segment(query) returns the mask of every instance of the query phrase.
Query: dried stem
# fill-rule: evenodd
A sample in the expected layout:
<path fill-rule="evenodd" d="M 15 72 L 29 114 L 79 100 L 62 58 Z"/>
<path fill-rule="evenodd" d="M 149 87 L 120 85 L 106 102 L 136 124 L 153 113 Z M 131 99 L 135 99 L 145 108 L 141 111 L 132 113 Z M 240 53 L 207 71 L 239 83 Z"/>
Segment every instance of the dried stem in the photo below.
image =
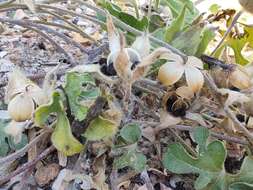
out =
<path fill-rule="evenodd" d="M 144 170 L 141 174 L 141 178 L 142 178 L 146 185 L 146 189 L 149 190 L 154 190 L 154 188 L 151 181 L 149 176 L 147 170 Z"/>
<path fill-rule="evenodd" d="M 224 134 L 213 132 L 210 129 L 210 135 L 213 137 L 217 138 L 221 140 L 224 140 L 228 142 L 235 143 L 243 145 L 249 145 L 249 142 L 241 138 L 240 138 L 233 136 L 228 136 L 225 134 Z M 182 131 L 187 131 L 191 132 L 194 131 L 195 128 L 191 126 L 181 125 L 176 125 L 174 126 L 168 126 L 168 128 L 171 128 Z M 131 122 L 142 124 L 149 126 L 155 126 L 153 127 L 159 126 L 160 123 L 158 122 L 151 122 L 145 121 L 131 120 Z M 162 129 L 164 129 L 163 127 Z"/>
<path fill-rule="evenodd" d="M 229 27 L 226 31 L 224 35 L 219 43 L 216 47 L 211 54 L 211 56 L 214 55 L 217 50 L 218 50 L 225 40 L 230 33 L 233 28 L 242 14 L 243 12 L 244 11 L 239 11 L 235 16 L 232 21 L 231 25 Z"/>
<path fill-rule="evenodd" d="M 72 65 L 76 65 L 75 61 L 74 60 L 71 55 L 70 55 L 56 42 L 46 34 L 35 28 L 29 27 L 25 27 L 32 30 L 36 32 L 44 38 L 48 40 L 50 42 L 51 42 L 52 45 L 55 46 L 58 51 L 64 54 L 70 63 Z"/>
<path fill-rule="evenodd" d="M 31 168 L 32 167 L 39 161 L 55 150 L 55 148 L 53 145 L 51 146 L 45 150 L 35 159 L 29 162 L 28 162 L 20 167 L 18 169 L 6 176 L 4 176 L 0 177 L 0 185 L 4 184 L 5 183 L 10 180 L 10 179 L 23 172 Z"/>
<path fill-rule="evenodd" d="M 253 136 L 247 128 L 238 120 L 234 114 L 224 102 L 221 98 L 222 96 L 219 92 L 219 91 L 216 85 L 210 75 L 204 73 L 205 80 L 208 85 L 208 86 L 211 91 L 213 95 L 219 103 L 228 117 L 229 118 L 233 121 L 236 126 L 243 132 L 244 136 L 247 137 L 251 145 L 252 143 L 253 145 Z"/>
<path fill-rule="evenodd" d="M 70 22 L 63 17 L 53 12 L 43 9 L 41 9 L 42 12 L 52 15 L 60 20 L 64 21 L 66 23 L 77 31 L 78 31 L 78 32 L 81 36 L 90 40 L 97 45 L 98 45 L 98 42 L 87 34 L 81 29 L 76 25 Z"/>
<path fill-rule="evenodd" d="M 28 27 L 32 27 L 36 28 L 40 30 L 42 30 L 57 36 L 64 40 L 65 41 L 69 44 L 73 44 L 71 45 L 78 47 L 83 53 L 88 54 L 88 51 L 84 48 L 78 43 L 66 36 L 65 35 L 58 32 L 48 27 L 38 24 L 34 23 L 33 21 L 25 20 L 16 20 L 5 18 L 0 18 L 0 22 L 6 22 L 12 24 L 18 25 L 26 28 Z"/>
<path fill-rule="evenodd" d="M 30 149 L 40 141 L 47 135 L 52 131 L 47 130 L 45 131 L 43 131 L 40 135 L 35 138 L 30 142 L 26 146 L 19 150 L 14 153 L 0 159 L 0 165 L 7 163 L 5 162 L 10 162 L 15 160 L 21 157 Z"/>
<path fill-rule="evenodd" d="M 210 131 L 211 136 L 212 136 L 221 140 L 224 140 L 228 142 L 235 143 L 243 145 L 248 145 L 249 143 L 247 141 L 237 137 L 229 136 L 222 134 Z M 185 131 L 193 131 L 194 129 L 194 127 L 181 125 L 178 125 L 171 127 L 174 128 L 178 130 Z"/>
<path fill-rule="evenodd" d="M 63 14 L 68 14 L 73 16 L 77 16 L 81 18 L 83 18 L 100 25 L 105 26 L 105 23 L 91 16 L 86 15 L 82 14 L 79 14 L 73 11 L 66 10 L 61 8 L 55 7 L 48 5 L 40 4 L 35 5 L 40 9 L 43 8 L 54 10 L 59 12 Z M 165 47 L 170 50 L 174 53 L 179 55 L 185 60 L 187 60 L 187 55 L 186 55 L 179 50 L 175 48 L 167 43 L 163 41 L 158 39 L 151 35 L 149 35 L 150 40 L 154 43 L 163 47 Z M 123 22 L 119 19 L 113 16 L 112 17 L 116 25 L 125 30 L 139 36 L 143 34 L 143 32 L 136 29 L 130 26 Z M 93 10 L 98 13 L 104 15 L 105 17 L 107 13 L 105 11 L 98 8 L 84 1 L 79 0 L 75 0 L 75 1 L 80 3 Z M 23 4 L 12 4 L 12 9 L 27 9 L 27 6 Z M 0 10 L 0 12 L 3 12 L 3 10 Z"/>

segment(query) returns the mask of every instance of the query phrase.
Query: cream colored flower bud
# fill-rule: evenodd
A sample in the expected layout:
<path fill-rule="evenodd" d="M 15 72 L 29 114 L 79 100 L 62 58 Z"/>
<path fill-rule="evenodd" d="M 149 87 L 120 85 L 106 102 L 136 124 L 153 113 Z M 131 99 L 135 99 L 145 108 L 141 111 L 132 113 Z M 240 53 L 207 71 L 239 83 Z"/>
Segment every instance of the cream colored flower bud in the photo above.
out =
<path fill-rule="evenodd" d="M 131 47 L 137 51 L 140 55 L 142 58 L 148 55 L 149 55 L 150 49 L 150 42 L 148 36 L 148 34 L 146 33 L 141 36 L 138 36 L 134 42 Z"/>
<path fill-rule="evenodd" d="M 17 95 L 9 102 L 8 107 L 8 112 L 11 118 L 16 121 L 19 122 L 28 120 L 32 118 L 32 115 L 34 111 L 34 103 L 31 97 L 26 94 L 28 93 L 24 92 Z"/>
<path fill-rule="evenodd" d="M 244 69 L 238 66 L 230 75 L 229 78 L 230 83 L 235 87 L 241 89 L 246 89 L 250 87 L 251 85 L 251 81 L 250 77 L 247 72 L 243 70 Z"/>
<path fill-rule="evenodd" d="M 130 78 L 124 75 L 131 75 L 132 71 L 141 61 L 140 55 L 138 53 L 135 49 L 131 48 L 125 48 L 121 51 L 113 52 L 112 51 L 109 55 L 107 59 L 107 67 L 110 67 L 108 66 L 113 65 L 113 67 L 116 71 L 118 76 L 121 78 Z"/>
<path fill-rule="evenodd" d="M 168 61 L 168 62 L 161 66 L 158 73 L 158 79 L 163 85 L 167 86 L 172 85 L 179 81 L 182 77 L 184 73 L 185 74 L 185 78 L 189 88 L 193 93 L 199 92 L 203 86 L 204 82 L 204 78 L 203 75 L 200 70 L 203 69 L 203 65 L 202 61 L 195 57 L 191 56 L 189 56 L 187 61 L 185 65 L 182 59 L 179 55 L 170 55 L 167 57 Z"/>

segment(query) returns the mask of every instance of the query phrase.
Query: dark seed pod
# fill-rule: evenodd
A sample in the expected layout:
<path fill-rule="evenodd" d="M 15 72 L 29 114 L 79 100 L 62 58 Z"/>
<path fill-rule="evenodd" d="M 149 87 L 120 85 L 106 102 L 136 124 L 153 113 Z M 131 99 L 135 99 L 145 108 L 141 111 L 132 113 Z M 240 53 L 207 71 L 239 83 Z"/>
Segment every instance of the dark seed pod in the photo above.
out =
<path fill-rule="evenodd" d="M 106 74 L 108 76 L 116 76 L 117 74 L 116 70 L 115 69 L 113 64 L 117 57 L 118 53 L 119 52 L 114 52 L 110 54 L 109 54 L 106 65 L 106 68 L 107 69 L 103 68 L 105 73 L 103 74 Z M 134 49 L 130 48 L 126 48 L 131 64 L 132 62 L 131 69 L 131 70 L 135 69 L 137 65 L 141 62 L 141 59 L 137 52 Z"/>
<path fill-rule="evenodd" d="M 188 110 L 190 106 L 188 101 L 187 101 L 181 97 L 174 93 L 170 93 L 166 95 L 165 96 L 163 100 L 164 109 L 168 112 L 172 114 L 173 116 L 178 117 L 182 117 L 186 115 L 186 111 Z"/>

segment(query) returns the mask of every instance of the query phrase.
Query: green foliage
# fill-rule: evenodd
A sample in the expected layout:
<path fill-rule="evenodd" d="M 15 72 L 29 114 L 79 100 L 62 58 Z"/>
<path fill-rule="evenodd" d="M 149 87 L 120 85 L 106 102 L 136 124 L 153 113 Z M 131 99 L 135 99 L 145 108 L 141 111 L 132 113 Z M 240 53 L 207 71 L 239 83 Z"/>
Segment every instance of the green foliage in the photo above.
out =
<path fill-rule="evenodd" d="M 12 136 L 8 136 L 8 143 L 11 150 L 18 150 L 22 148 L 26 145 L 28 144 L 28 140 L 27 135 L 23 134 L 22 133 L 21 141 L 19 143 L 15 143 L 14 141 L 14 137 Z"/>
<path fill-rule="evenodd" d="M 199 13 L 199 12 L 191 0 L 161 0 L 161 4 L 166 5 L 169 7 L 172 13 L 174 19 L 178 17 L 181 13 L 184 7 L 185 5 L 187 9 L 185 15 L 185 21 L 186 25 L 189 25 L 198 17 Z"/>
<path fill-rule="evenodd" d="M 5 121 L 0 120 L 0 147 L 1 145 L 0 152 L 0 156 L 4 156 L 8 153 L 9 149 L 9 146 L 7 142 L 8 136 L 4 131 L 4 127 L 7 125 Z"/>
<path fill-rule="evenodd" d="M 219 10 L 221 8 L 220 5 L 216 4 L 214 4 L 209 7 L 209 11 L 213 14 L 216 14 Z"/>
<path fill-rule="evenodd" d="M 182 30 L 184 26 L 185 15 L 186 11 L 186 6 L 184 6 L 181 12 L 177 17 L 178 18 L 174 19 L 170 26 L 167 29 L 165 35 L 165 41 L 168 42 L 168 43 L 172 41 L 172 40 L 176 35 L 176 34 Z"/>
<path fill-rule="evenodd" d="M 104 118 L 100 116 L 93 120 L 88 127 L 84 135 L 87 139 L 88 140 L 94 141 L 97 140 L 107 139 L 111 137 L 115 134 L 117 130 L 117 126 L 114 122 Z"/>
<path fill-rule="evenodd" d="M 192 26 L 187 26 L 187 17 L 186 19 L 188 8 L 194 6 L 189 2 L 183 2 L 186 4 L 179 3 L 180 2 L 175 3 L 174 1 L 171 1 L 171 6 L 176 7 L 180 6 L 179 7 L 183 6 L 180 10 L 182 11 L 178 12 L 177 13 L 175 19 L 174 19 L 169 27 L 167 27 L 165 34 L 165 41 L 169 43 L 174 47 L 184 52 L 185 54 L 190 55 L 200 56 L 203 52 L 204 53 L 210 41 L 215 37 L 215 33 L 204 25 L 204 24 L 199 23 L 191 25 Z M 164 31 L 160 30 L 161 33 L 156 32 L 155 36 L 160 35 L 164 35 Z M 198 16 L 198 14 L 196 11 L 196 16 Z M 158 37 L 161 39 L 161 37 L 159 36 Z M 193 20 L 190 21 L 193 22 Z"/>
<path fill-rule="evenodd" d="M 81 121 L 85 118 L 90 105 L 100 94 L 100 90 L 96 86 L 95 81 L 91 75 L 87 73 L 81 73 L 70 72 L 72 73 L 67 73 L 66 80 L 66 84 L 64 88 L 66 93 L 72 114 L 74 115 L 77 120 Z"/>
<path fill-rule="evenodd" d="M 212 30 L 208 28 L 204 28 L 201 33 L 200 38 L 201 39 L 199 44 L 198 46 L 197 53 L 196 51 L 195 56 L 200 57 L 206 50 L 211 40 L 212 41 L 215 37 L 215 32 Z"/>
<path fill-rule="evenodd" d="M 144 31 L 148 28 L 149 23 L 148 18 L 144 16 L 141 20 L 140 20 L 129 14 L 124 12 L 117 6 L 109 2 L 105 2 L 103 5 L 103 7 L 107 9 L 109 12 L 111 14 L 119 19 L 125 23 L 139 30 Z"/>
<path fill-rule="evenodd" d="M 120 157 L 115 159 L 114 162 L 114 167 L 118 169 L 121 169 L 125 167 L 130 167 L 137 171 L 138 172 L 140 172 L 144 170 L 146 165 L 146 161 L 147 161 L 145 156 L 141 153 L 136 152 L 136 150 L 129 150 Z"/>
<path fill-rule="evenodd" d="M 243 27 L 244 32 L 243 34 L 239 36 L 237 35 L 229 35 L 226 39 L 225 41 L 220 48 L 216 51 L 215 56 L 215 57 L 219 58 L 226 46 L 227 47 L 232 48 L 235 57 L 236 63 L 241 65 L 245 65 L 249 63 L 249 60 L 246 59 L 242 53 L 243 49 L 248 46 L 249 47 L 253 48 L 253 28 L 252 26 L 242 25 Z"/>
<path fill-rule="evenodd" d="M 78 140 L 76 140 L 72 134 L 68 118 L 67 117 L 64 112 L 58 112 L 57 116 L 57 120 L 56 122 L 54 131 L 51 137 L 51 140 L 53 144 L 57 149 L 59 151 L 60 151 L 67 156 L 70 156 L 81 152 L 84 147 Z"/>
<path fill-rule="evenodd" d="M 221 54 L 225 48 L 225 47 L 229 47 L 233 49 L 236 61 L 236 63 L 242 65 L 246 65 L 249 61 L 242 55 L 242 51 L 243 49 L 249 41 L 247 36 L 239 37 L 235 37 L 229 36 L 220 48 L 216 51 L 215 56 L 215 57 L 219 58 Z"/>
<path fill-rule="evenodd" d="M 125 167 L 129 167 L 137 171 L 138 172 L 140 172 L 145 169 L 147 160 L 145 156 L 137 150 L 137 142 L 140 140 L 141 136 L 141 130 L 139 125 L 131 123 L 126 125 L 120 130 L 119 137 L 121 137 L 117 139 L 123 139 L 124 142 L 119 142 L 121 143 L 119 148 L 118 149 L 124 154 L 114 160 L 114 167 L 118 169 L 121 169 Z M 124 149 L 123 151 L 121 150 Z"/>
<path fill-rule="evenodd" d="M 5 133 L 4 129 L 8 124 L 9 121 L 7 120 L 0 120 L 0 153 L 0 157 L 6 156 L 10 150 L 18 150 L 24 147 L 28 142 L 27 136 L 24 134 L 22 134 L 22 137 L 20 142 L 16 144 L 14 141 L 13 137 Z"/>
<path fill-rule="evenodd" d="M 152 14 L 149 20 L 149 32 L 151 33 L 157 30 L 157 29 L 165 27 L 166 25 L 163 19 L 157 14 Z"/>
<path fill-rule="evenodd" d="M 134 124 L 129 124 L 125 126 L 120 130 L 120 135 L 126 142 L 131 143 L 135 143 L 140 139 L 141 135 L 141 130 L 139 126 L 140 125 Z"/>
<path fill-rule="evenodd" d="M 51 101 L 47 104 L 41 106 L 37 108 L 35 112 L 34 121 L 37 126 L 43 127 L 43 125 L 45 125 L 51 113 L 55 113 L 59 112 L 63 110 L 63 105 L 61 101 L 60 93 L 56 92 L 54 92 L 52 96 L 52 97 Z"/>
<path fill-rule="evenodd" d="M 45 125 L 49 117 L 52 113 L 56 114 L 56 122 L 54 126 L 55 128 L 51 138 L 53 145 L 60 151 L 67 156 L 70 156 L 74 154 L 79 153 L 83 149 L 83 145 L 77 140 L 75 138 L 72 134 L 71 129 L 68 118 L 67 117 L 64 110 L 62 100 L 61 102 L 61 97 L 59 92 L 55 91 L 52 96 L 52 100 L 49 104 L 40 106 L 35 112 L 35 123 L 40 126 L 41 126 Z"/>
<path fill-rule="evenodd" d="M 197 25 L 193 25 L 184 31 L 180 33 L 177 37 L 172 40 L 171 45 L 176 48 L 188 55 L 197 55 L 195 54 L 201 55 L 205 50 L 208 44 L 214 37 L 214 32 L 207 28 L 201 24 L 195 24 Z"/>
<path fill-rule="evenodd" d="M 208 131 L 204 128 L 197 128 L 194 133 L 194 137 L 197 143 L 199 143 L 199 148 L 198 157 L 195 158 L 188 153 L 181 144 L 176 143 L 169 146 L 167 151 L 163 159 L 163 163 L 166 169 L 172 172 L 179 174 L 191 173 L 198 174 L 198 178 L 195 182 L 195 188 L 198 190 L 216 190 L 225 189 L 234 190 L 240 188 L 251 189 L 253 182 L 253 157 L 246 157 L 241 168 L 241 171 L 236 175 L 227 174 L 224 168 L 224 164 L 226 157 L 226 150 L 222 142 L 216 140 L 208 144 L 207 143 Z"/>

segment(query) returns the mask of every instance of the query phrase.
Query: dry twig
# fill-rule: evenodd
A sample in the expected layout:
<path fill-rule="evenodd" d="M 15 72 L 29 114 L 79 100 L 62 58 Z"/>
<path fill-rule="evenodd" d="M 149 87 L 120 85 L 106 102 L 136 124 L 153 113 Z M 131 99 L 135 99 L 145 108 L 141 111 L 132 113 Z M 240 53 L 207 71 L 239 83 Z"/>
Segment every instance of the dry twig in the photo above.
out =
<path fill-rule="evenodd" d="M 46 130 L 44 131 L 40 134 L 40 135 L 35 138 L 28 144 L 26 146 L 19 150 L 14 153 L 0 159 L 0 165 L 6 163 L 6 162 L 10 162 L 15 160 L 21 157 L 30 149 L 40 141 L 44 138 L 45 138 L 45 136 L 49 134 L 52 131 Z"/>
<path fill-rule="evenodd" d="M 0 177 L 0 185 L 1 185 L 8 181 L 12 178 L 21 173 L 24 172 L 32 167 L 39 161 L 55 150 L 55 148 L 53 145 L 51 146 L 45 150 L 35 159 L 29 162 L 28 162 L 20 167 L 18 169 L 6 176 Z"/>
<path fill-rule="evenodd" d="M 251 145 L 252 143 L 253 145 L 253 136 L 247 128 L 238 120 L 234 114 L 224 102 L 221 98 L 222 96 L 219 91 L 216 85 L 211 77 L 211 76 L 206 73 L 203 73 L 205 78 L 206 83 L 207 83 L 209 88 L 211 91 L 213 95 L 219 103 L 226 114 L 234 123 L 243 133 L 245 137 L 247 137 Z"/>

